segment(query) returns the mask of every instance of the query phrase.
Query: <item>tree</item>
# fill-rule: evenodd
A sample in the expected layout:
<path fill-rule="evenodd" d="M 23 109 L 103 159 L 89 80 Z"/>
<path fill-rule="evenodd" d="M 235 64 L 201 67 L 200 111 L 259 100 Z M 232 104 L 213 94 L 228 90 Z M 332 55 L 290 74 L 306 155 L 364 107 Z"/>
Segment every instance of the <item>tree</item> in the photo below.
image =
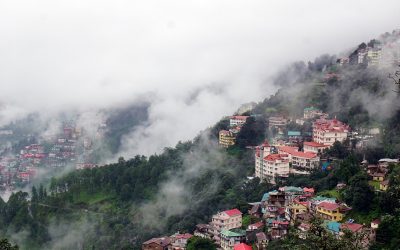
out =
<path fill-rule="evenodd" d="M 4 239 L 6 238 L 0 240 L 0 250 L 17 250 L 20 248 L 16 245 L 13 245 L 8 241 L 9 240 L 8 239 Z"/>
<path fill-rule="evenodd" d="M 215 250 L 217 249 L 213 241 L 209 239 L 202 238 L 200 237 L 194 236 L 188 240 L 187 249 L 188 250 Z"/>
<path fill-rule="evenodd" d="M 374 198 L 374 193 L 371 187 L 368 182 L 368 176 L 364 173 L 360 172 L 354 176 L 349 180 L 349 187 L 345 190 L 344 195 L 345 201 L 349 203 L 356 211 L 368 211 L 371 205 Z"/>

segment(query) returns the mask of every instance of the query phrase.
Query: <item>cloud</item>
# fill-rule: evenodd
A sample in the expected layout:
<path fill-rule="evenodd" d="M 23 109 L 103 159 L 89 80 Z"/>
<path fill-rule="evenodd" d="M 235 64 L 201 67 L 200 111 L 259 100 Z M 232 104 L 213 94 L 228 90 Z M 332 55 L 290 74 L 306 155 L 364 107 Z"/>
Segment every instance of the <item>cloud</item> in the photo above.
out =
<path fill-rule="evenodd" d="M 24 114 L 37 111 L 49 114 L 76 109 L 82 111 L 108 108 L 123 103 L 133 102 L 140 96 L 153 93 L 155 97 L 150 108 L 150 124 L 123 138 L 126 144 L 121 154 L 128 156 L 138 153 L 151 153 L 175 144 L 179 140 L 190 139 L 202 129 L 214 123 L 222 116 L 233 112 L 243 103 L 261 99 L 275 91 L 268 80 L 278 68 L 294 60 L 310 60 L 322 53 L 334 54 L 377 36 L 382 32 L 392 30 L 399 20 L 397 11 L 400 6 L 397 0 L 367 5 L 362 1 L 261 1 L 244 2 L 223 0 L 217 1 L 92 1 L 58 1 L 42 0 L 38 2 L 23 1 L 1 1 L 0 6 L 0 31 L 2 35 L 0 42 L 0 100 L 8 106 L 0 111 L 0 126 Z M 203 87 L 216 85 L 221 86 L 217 92 Z"/>

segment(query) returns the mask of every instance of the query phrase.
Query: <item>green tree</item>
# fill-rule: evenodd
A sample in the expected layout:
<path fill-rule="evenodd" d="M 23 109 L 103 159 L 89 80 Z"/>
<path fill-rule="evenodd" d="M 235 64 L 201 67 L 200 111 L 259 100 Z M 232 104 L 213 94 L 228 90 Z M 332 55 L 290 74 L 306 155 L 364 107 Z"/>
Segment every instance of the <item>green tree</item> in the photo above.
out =
<path fill-rule="evenodd" d="M 216 246 L 212 240 L 207 239 L 195 236 L 188 240 L 187 249 L 188 250 L 215 250 L 217 249 Z"/>
<path fill-rule="evenodd" d="M 4 238 L 0 240 L 0 250 L 17 250 L 19 249 L 18 245 L 13 245 L 8 241 L 9 240 Z"/>
<path fill-rule="evenodd" d="M 364 211 L 364 212 L 368 211 L 374 198 L 374 193 L 371 187 L 368 182 L 368 176 L 364 173 L 358 173 L 349 180 L 349 186 L 344 193 L 344 197 L 345 201 L 349 203 L 356 211 Z"/>

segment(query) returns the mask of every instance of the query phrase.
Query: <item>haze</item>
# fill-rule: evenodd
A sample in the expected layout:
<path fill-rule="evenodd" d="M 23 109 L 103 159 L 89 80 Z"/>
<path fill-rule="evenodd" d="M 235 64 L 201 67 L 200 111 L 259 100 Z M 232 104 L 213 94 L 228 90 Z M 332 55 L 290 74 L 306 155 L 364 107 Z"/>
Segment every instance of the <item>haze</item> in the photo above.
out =
<path fill-rule="evenodd" d="M 274 89 L 269 78 L 280 68 L 295 60 L 310 60 L 323 53 L 337 54 L 378 36 L 383 32 L 395 29 L 400 20 L 398 13 L 400 9 L 400 1 L 381 1 L 378 9 L 373 3 L 365 1 L 214 1 L 53 1 L 21 1 L 0 1 L 0 126 L 34 111 L 49 114 L 76 109 L 84 111 L 112 107 L 145 99 L 151 102 L 149 123 L 124 137 L 122 155 L 147 154 L 158 152 L 165 146 L 172 146 L 179 140 L 190 139 L 203 129 L 219 120 L 222 116 L 233 113 L 242 103 L 260 100 L 272 94 Z"/>

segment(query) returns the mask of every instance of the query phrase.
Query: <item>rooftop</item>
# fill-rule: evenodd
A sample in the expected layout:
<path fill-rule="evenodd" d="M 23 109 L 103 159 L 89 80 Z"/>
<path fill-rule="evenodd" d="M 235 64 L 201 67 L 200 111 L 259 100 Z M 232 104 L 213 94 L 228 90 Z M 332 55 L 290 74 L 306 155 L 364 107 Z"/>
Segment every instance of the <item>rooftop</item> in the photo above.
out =
<path fill-rule="evenodd" d="M 235 208 L 236 209 L 227 210 L 222 212 L 224 213 L 231 217 L 234 216 L 241 215 L 243 214 L 239 211 L 241 210 L 239 210 Z"/>
<path fill-rule="evenodd" d="M 234 246 L 234 250 L 252 250 L 252 247 L 244 243 L 239 243 L 241 244 L 238 244 Z"/>
<path fill-rule="evenodd" d="M 327 210 L 335 210 L 339 208 L 340 207 L 339 205 L 335 203 L 325 202 L 320 202 L 322 203 L 318 204 L 318 207 L 320 207 Z"/>

